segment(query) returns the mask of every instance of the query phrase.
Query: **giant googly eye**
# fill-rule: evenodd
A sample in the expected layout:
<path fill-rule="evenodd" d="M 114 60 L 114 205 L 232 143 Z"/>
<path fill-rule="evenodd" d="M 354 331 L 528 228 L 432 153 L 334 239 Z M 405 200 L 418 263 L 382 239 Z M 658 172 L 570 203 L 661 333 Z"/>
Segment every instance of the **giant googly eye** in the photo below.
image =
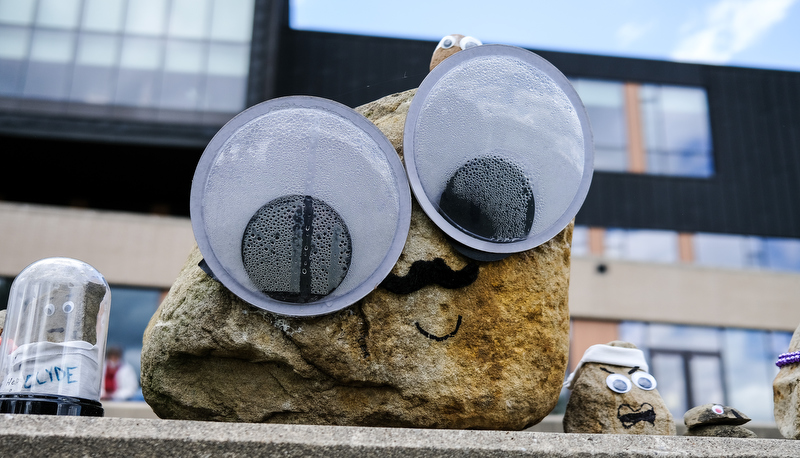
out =
<path fill-rule="evenodd" d="M 457 42 L 456 38 L 450 35 L 443 37 L 440 41 L 437 46 L 438 48 L 447 49 L 448 49 L 452 47 L 457 44 Z"/>
<path fill-rule="evenodd" d="M 63 312 L 67 314 L 71 313 L 74 309 L 75 307 L 74 302 L 70 301 L 68 301 L 63 304 L 62 303 L 62 308 Z"/>
<path fill-rule="evenodd" d="M 471 48 L 477 46 L 481 46 L 482 42 L 476 38 L 469 36 L 465 36 L 467 37 L 464 37 L 460 40 L 459 45 L 463 50 Z"/>
<path fill-rule="evenodd" d="M 482 253 L 514 253 L 533 248 L 549 240 L 567 226 L 582 205 L 588 191 L 593 171 L 592 137 L 586 112 L 577 94 L 563 74 L 539 56 L 521 48 L 499 45 L 475 46 L 455 54 L 433 69 L 420 86 L 410 106 L 404 133 L 404 154 L 411 187 L 422 208 L 438 227 L 459 244 Z"/>
<path fill-rule="evenodd" d="M 656 388 L 657 384 L 656 380 L 651 374 L 641 371 L 637 371 L 632 374 L 631 378 L 634 384 L 640 388 L 644 390 L 652 390 Z"/>
<path fill-rule="evenodd" d="M 192 185 L 191 216 L 194 233 L 204 260 L 214 277 L 240 298 L 260 308 L 283 315 L 308 316 L 330 313 L 352 304 L 373 290 L 388 274 L 402 251 L 410 224 L 411 198 L 404 170 L 396 152 L 384 135 L 368 120 L 348 107 L 326 99 L 298 96 L 273 99 L 244 111 L 224 126 L 210 142 L 198 164 Z"/>
<path fill-rule="evenodd" d="M 610 374 L 606 379 L 606 383 L 608 388 L 617 393 L 624 394 L 631 390 L 632 386 L 631 381 L 626 377 L 622 375 L 618 374 Z"/>
<path fill-rule="evenodd" d="M 44 312 L 46 316 L 51 316 L 53 315 L 55 311 L 55 307 L 52 303 L 48 303 L 44 308 Z"/>

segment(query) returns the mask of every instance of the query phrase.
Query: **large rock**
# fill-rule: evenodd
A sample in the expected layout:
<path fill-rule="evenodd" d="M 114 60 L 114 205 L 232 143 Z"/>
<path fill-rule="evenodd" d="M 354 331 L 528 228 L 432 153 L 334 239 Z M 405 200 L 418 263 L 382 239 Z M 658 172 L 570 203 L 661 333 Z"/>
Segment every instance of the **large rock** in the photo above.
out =
<path fill-rule="evenodd" d="M 800 439 L 800 387 L 800 363 L 794 363 L 782 366 L 773 382 L 774 406 L 774 417 L 781 434 L 788 439 Z M 788 352 L 800 352 L 800 326 L 794 333 L 790 342 Z"/>
<path fill-rule="evenodd" d="M 409 276 L 422 285 L 433 280 L 445 284 L 454 278 L 475 280 L 469 285 L 449 284 L 453 290 L 432 283 L 415 290 L 402 282 L 393 281 L 393 293 L 381 286 L 356 304 L 334 314 L 313 318 L 292 318 L 271 314 L 244 303 L 197 267 L 202 255 L 195 249 L 145 332 L 142 359 L 142 387 L 147 402 L 161 418 L 257 422 L 456 428 L 521 429 L 538 422 L 551 411 L 557 401 L 566 368 L 568 349 L 569 318 L 567 301 L 572 224 L 543 246 L 493 262 L 473 262 L 452 249 L 446 238 L 414 203 L 408 239 L 392 275 L 407 276 L 414 261 L 429 261 Z M 404 119 L 414 90 L 384 98 L 358 109 L 386 134 L 401 155 Z M 462 275 L 438 275 L 424 270 L 444 264 Z"/>
<path fill-rule="evenodd" d="M 612 373 L 630 380 L 633 373 L 639 370 L 629 366 L 622 366 L 596 362 L 586 362 L 574 376 L 572 389 L 563 420 L 564 431 L 568 433 L 621 434 L 676 435 L 676 427 L 672 416 L 657 389 L 643 390 L 629 380 L 630 391 L 623 393 L 613 392 L 606 382 Z M 636 349 L 634 345 L 627 342 L 613 341 L 608 346 Z"/>

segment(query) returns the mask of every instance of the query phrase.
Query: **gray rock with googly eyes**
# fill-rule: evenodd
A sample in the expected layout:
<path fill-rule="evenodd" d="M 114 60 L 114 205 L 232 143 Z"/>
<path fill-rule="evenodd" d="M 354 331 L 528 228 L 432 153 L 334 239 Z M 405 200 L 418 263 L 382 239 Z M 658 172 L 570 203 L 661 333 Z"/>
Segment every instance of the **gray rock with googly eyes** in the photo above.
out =
<path fill-rule="evenodd" d="M 586 362 L 575 376 L 570 397 L 563 420 L 564 431 L 568 433 L 675 435 L 676 430 L 673 418 L 657 389 L 650 389 L 649 383 L 654 383 L 650 376 L 633 376 L 637 373 L 643 373 L 639 368 L 615 365 L 598 362 Z M 606 345 L 613 347 L 636 348 L 632 343 L 618 341 L 613 341 Z"/>

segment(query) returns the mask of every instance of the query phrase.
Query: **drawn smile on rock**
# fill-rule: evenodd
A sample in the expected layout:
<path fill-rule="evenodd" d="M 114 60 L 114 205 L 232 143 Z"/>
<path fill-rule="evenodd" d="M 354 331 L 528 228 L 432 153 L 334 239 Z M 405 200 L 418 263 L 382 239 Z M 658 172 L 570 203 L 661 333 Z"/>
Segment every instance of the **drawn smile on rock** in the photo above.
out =
<path fill-rule="evenodd" d="M 435 284 L 448 289 L 456 289 L 468 286 L 477 280 L 480 268 L 476 262 L 471 262 L 461 269 L 456 271 L 449 267 L 443 259 L 437 258 L 429 261 L 417 260 L 411 266 L 407 274 L 401 277 L 395 274 L 389 274 L 380 286 L 390 292 L 401 295 L 412 293 L 428 285 Z M 458 315 L 455 327 L 450 333 L 440 337 L 427 331 L 418 322 L 414 323 L 418 331 L 425 337 L 438 342 L 444 341 L 456 335 L 462 323 L 462 316 Z"/>

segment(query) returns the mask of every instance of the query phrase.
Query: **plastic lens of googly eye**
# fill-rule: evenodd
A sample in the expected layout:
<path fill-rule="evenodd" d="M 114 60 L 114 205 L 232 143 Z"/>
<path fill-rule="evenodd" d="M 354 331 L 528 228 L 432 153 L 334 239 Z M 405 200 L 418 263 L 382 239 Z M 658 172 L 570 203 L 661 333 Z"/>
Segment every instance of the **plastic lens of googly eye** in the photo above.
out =
<path fill-rule="evenodd" d="M 721 416 L 724 412 L 724 407 L 720 405 L 715 405 L 713 406 L 712 407 L 712 411 L 717 414 Z"/>
<path fill-rule="evenodd" d="M 73 302 L 71 301 L 67 301 L 62 305 L 62 309 L 64 313 L 70 313 L 74 310 L 75 306 Z"/>
<path fill-rule="evenodd" d="M 617 374 L 610 374 L 606 379 L 606 383 L 608 388 L 617 393 L 623 394 L 629 392 L 632 387 L 631 381 L 623 375 Z"/>
<path fill-rule="evenodd" d="M 47 316 L 52 316 L 55 312 L 55 306 L 52 304 L 47 304 L 44 309 L 46 317 Z"/>
<path fill-rule="evenodd" d="M 271 312 L 293 316 L 313 316 L 335 312 L 356 302 L 374 289 L 388 274 L 400 255 L 410 226 L 411 198 L 404 169 L 395 150 L 383 134 L 368 120 L 348 107 L 326 99 L 298 96 L 270 100 L 244 111 L 224 126 L 210 142 L 199 162 L 193 180 L 190 211 L 194 233 L 205 262 L 212 273 L 223 285 L 246 302 Z"/>
<path fill-rule="evenodd" d="M 588 192 L 593 172 L 593 146 L 588 117 L 580 99 L 570 83 L 555 67 L 537 55 L 521 48 L 501 45 L 481 45 L 453 54 L 430 72 L 419 88 L 410 106 L 404 133 L 404 154 L 411 188 L 422 208 L 435 224 L 456 242 L 478 251 L 489 253 L 515 253 L 533 248 L 551 239 L 568 225 L 580 208 Z"/>
<path fill-rule="evenodd" d="M 656 380 L 651 374 L 640 371 L 632 373 L 631 378 L 635 385 L 644 390 L 652 390 L 656 388 L 657 384 Z"/>

